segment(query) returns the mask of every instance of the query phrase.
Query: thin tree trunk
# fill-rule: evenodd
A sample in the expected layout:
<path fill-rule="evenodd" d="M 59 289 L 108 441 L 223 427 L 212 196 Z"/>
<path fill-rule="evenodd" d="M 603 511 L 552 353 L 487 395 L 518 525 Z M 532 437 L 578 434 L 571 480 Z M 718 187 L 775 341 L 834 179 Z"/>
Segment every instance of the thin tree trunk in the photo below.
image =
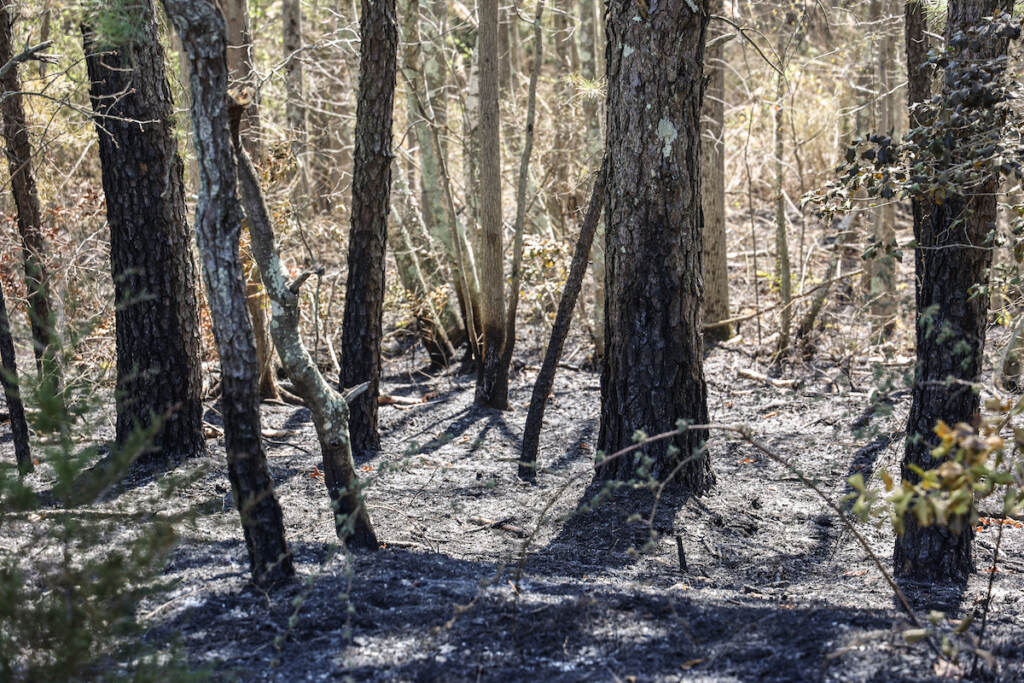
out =
<path fill-rule="evenodd" d="M 262 135 L 258 102 L 259 92 L 255 90 L 257 83 L 252 52 L 253 46 L 248 6 L 248 0 L 220 0 L 227 24 L 227 61 L 231 87 L 236 90 L 253 89 L 254 94 L 246 108 L 241 121 L 241 136 L 249 156 L 258 164 L 263 157 Z M 242 250 L 245 280 L 247 309 L 251 318 L 257 356 L 259 396 L 265 399 L 275 399 L 280 397 L 274 366 L 274 351 L 270 335 L 267 317 L 268 299 L 261 285 L 247 248 Z"/>
<path fill-rule="evenodd" d="M 996 223 L 998 179 L 994 176 L 980 184 L 970 196 L 951 196 L 940 204 L 932 202 L 922 212 L 923 221 L 915 227 L 915 240 L 917 361 L 908 422 L 906 448 L 901 470 L 902 478 L 915 483 L 918 479 L 912 468 L 932 469 L 937 463 L 930 453 L 938 441 L 933 429 L 940 418 L 950 425 L 974 422 L 981 403 L 974 386 L 981 372 L 987 321 L 988 297 L 971 295 L 975 287 L 987 285 L 992 250 L 983 246 Z M 931 581 L 964 581 L 973 569 L 973 526 L 967 522 L 959 534 L 944 526 L 921 527 L 912 513 L 905 517 L 905 532 L 897 537 L 893 558 L 895 573 L 901 577 Z M 1007 0 L 952 0 L 948 5 L 946 39 L 992 15 L 997 8 L 1008 10 L 1011 5 Z M 964 45 L 952 64 L 995 58 L 1005 53 L 1007 40 L 993 38 L 979 45 Z M 964 74 L 947 70 L 942 96 L 963 87 Z M 908 67 L 912 82 L 920 71 L 911 63 L 921 55 L 916 46 L 908 54 Z M 910 88 L 910 97 L 919 97 L 925 92 L 918 82 Z M 920 33 L 912 38 L 920 41 Z"/>
<path fill-rule="evenodd" d="M 601 217 L 605 196 L 606 165 L 604 163 L 595 179 L 587 211 L 583 221 L 568 275 L 558 307 L 551 335 L 540 370 L 534 384 L 525 425 L 518 471 L 518 476 L 525 481 L 534 481 L 536 477 L 536 466 L 539 437 L 548 397 L 551 392 L 557 367 L 571 323 L 572 316 L 586 271 L 588 258 Z"/>
<path fill-rule="evenodd" d="M 506 324 L 504 306 L 503 234 L 502 216 L 498 52 L 498 0 L 479 0 L 480 112 L 479 124 L 481 245 L 480 256 L 481 276 L 483 348 L 482 361 L 478 366 L 475 402 L 480 405 L 505 410 L 508 406 L 508 370 L 501 365 L 506 340 Z"/>
<path fill-rule="evenodd" d="M 377 541 L 356 474 L 349 437 L 349 411 L 345 398 L 327 382 L 307 350 L 300 335 L 299 290 L 306 276 L 289 283 L 281 263 L 272 226 L 256 172 L 239 139 L 236 123 L 233 132 L 240 188 L 244 198 L 254 255 L 260 269 L 263 283 L 272 302 L 271 333 L 281 361 L 297 391 L 310 409 L 320 445 L 326 485 L 332 502 L 337 536 L 350 545 L 371 550 L 377 549 Z M 242 107 L 233 105 L 240 117 Z"/>
<path fill-rule="evenodd" d="M 867 279 L 869 291 L 872 329 L 876 339 L 887 339 L 894 329 L 896 312 L 895 299 L 895 261 L 890 246 L 895 239 L 895 204 L 891 200 L 875 210 L 872 223 L 872 240 L 876 247 L 876 253 L 870 261 L 870 275 Z M 890 63 L 893 55 L 893 40 L 888 30 L 884 30 L 879 41 L 877 57 L 877 80 L 880 97 L 878 104 L 878 115 L 879 133 L 889 136 L 895 124 L 895 110 L 894 97 L 891 93 Z M 883 1 L 881 9 L 888 16 L 888 3 Z"/>
<path fill-rule="evenodd" d="M 342 334 L 342 387 L 352 387 L 368 381 L 369 389 L 354 400 L 351 406 L 350 431 L 353 451 L 360 455 L 378 450 L 380 446 L 377 421 L 377 400 L 381 375 L 381 351 L 387 222 L 390 205 L 392 125 L 397 62 L 398 38 L 394 0 L 362 0 L 360 27 L 360 71 L 356 121 L 351 223 L 348 258 L 348 276 Z"/>
<path fill-rule="evenodd" d="M 705 71 L 708 75 L 702 115 L 701 162 L 704 251 L 703 255 L 704 287 L 703 319 L 705 324 L 728 319 L 730 313 L 725 213 L 724 96 L 724 68 L 722 62 L 724 52 L 721 31 L 709 32 L 716 43 L 705 54 Z M 724 325 L 705 332 L 705 340 L 713 342 L 728 339 L 732 334 L 731 326 Z M 711 13 L 721 14 L 722 0 L 712 0 Z"/>
<path fill-rule="evenodd" d="M 597 82 L 604 77 L 602 54 L 603 36 L 600 10 L 603 4 L 597 0 L 581 0 L 581 66 L 584 77 L 593 82 Z M 604 355 L 605 267 L 605 231 L 602 215 L 597 226 L 596 238 L 592 240 L 591 263 L 591 273 L 594 285 L 592 320 L 594 351 L 594 366 L 600 367 Z M 598 163 L 604 148 L 604 134 L 602 123 L 600 99 L 588 96 L 583 102 L 583 110 L 587 128 L 587 148 L 590 164 Z"/>
<path fill-rule="evenodd" d="M 524 146 L 522 153 L 517 187 L 513 255 L 510 284 L 507 301 L 506 337 L 501 359 L 502 366 L 500 373 L 504 375 L 506 387 L 515 344 L 516 322 L 522 275 L 523 246 L 527 203 L 527 191 L 529 167 L 534 141 L 534 128 L 536 116 L 536 95 L 543 54 L 542 28 L 541 24 L 544 8 L 544 0 L 539 0 L 535 16 L 534 45 L 534 62 L 529 81 Z"/>
<path fill-rule="evenodd" d="M 15 351 L 4 294 L 0 286 L 0 385 L 3 389 L 6 405 L 10 420 L 16 460 L 19 471 L 23 475 L 32 472 L 34 468 L 30 450 L 28 426 L 20 393 Z"/>
<path fill-rule="evenodd" d="M 43 383 L 53 392 L 60 392 L 61 374 L 58 356 L 60 343 L 56 332 L 50 288 L 50 278 L 45 265 L 46 251 L 42 228 L 41 210 L 32 165 L 32 152 L 22 99 L 20 79 L 15 65 L 0 80 L 0 87 L 8 94 L 0 105 L 3 119 L 3 131 L 10 174 L 11 188 L 17 211 L 17 224 L 21 242 L 30 323 L 37 370 Z M 7 64 L 13 56 L 13 39 L 12 30 L 16 6 L 11 0 L 0 0 L 0 64 Z"/>
<path fill-rule="evenodd" d="M 110 239 L 117 343 L 116 442 L 124 445 L 138 429 L 148 427 L 154 417 L 165 419 L 149 451 L 139 459 L 169 465 L 175 458 L 201 455 L 206 452 L 203 428 L 201 394 L 202 389 L 196 267 L 192 251 L 192 234 L 185 216 L 183 168 L 174 133 L 174 112 L 152 0 L 144 0 L 136 4 L 140 29 L 132 44 L 98 50 L 90 27 L 83 27 L 83 41 L 90 82 L 90 97 L 95 114 Z"/>
<path fill-rule="evenodd" d="M 228 116 L 226 42 L 224 18 L 211 0 L 162 0 L 189 57 L 192 125 L 201 182 L 195 222 L 216 343 L 221 362 L 222 384 L 221 406 L 224 425 L 229 477 L 240 514 L 254 582 L 268 587 L 288 581 L 295 573 L 286 541 L 281 509 L 277 501 L 261 441 L 256 356 L 251 327 L 246 308 L 244 283 L 238 245 L 243 216 L 236 192 L 236 170 Z"/>
<path fill-rule="evenodd" d="M 282 0 L 282 18 L 283 32 L 282 39 L 285 63 L 284 78 L 286 100 L 285 106 L 288 125 L 291 151 L 296 163 L 296 176 L 294 189 L 292 195 L 292 206 L 300 215 L 307 216 L 312 205 L 308 168 L 308 135 L 307 131 L 302 50 L 303 45 L 302 32 L 302 10 L 300 0 Z"/>
<path fill-rule="evenodd" d="M 780 334 L 777 347 L 780 354 L 788 353 L 792 316 L 791 301 L 792 295 L 791 272 L 788 245 L 788 221 L 785 213 L 783 160 L 784 150 L 784 111 L 785 79 L 781 71 L 777 75 L 776 97 L 774 117 L 775 223 L 776 261 L 776 273 L 779 282 L 780 296 L 782 306 L 780 312 Z M 785 56 L 787 32 L 780 28 L 777 51 L 784 66 L 787 60 Z"/>
<path fill-rule="evenodd" d="M 701 0 L 694 11 L 689 0 L 668 0 L 657 5 L 646 18 L 633 3 L 612 3 L 607 14 L 607 152 L 610 159 L 606 184 L 607 268 L 606 351 L 601 377 L 602 401 L 598 448 L 607 454 L 633 444 L 637 430 L 653 433 L 674 429 L 680 418 L 699 424 L 707 422 L 707 391 L 703 373 L 700 276 L 702 263 L 700 160 L 700 120 L 703 91 L 703 59 L 708 3 Z M 708 489 L 714 481 L 709 458 L 702 451 L 708 433 L 694 430 L 644 448 L 653 462 L 648 472 L 661 480 L 671 476 L 676 485 L 694 493 Z M 632 479 L 640 459 L 621 458 L 599 469 L 601 478 Z"/>

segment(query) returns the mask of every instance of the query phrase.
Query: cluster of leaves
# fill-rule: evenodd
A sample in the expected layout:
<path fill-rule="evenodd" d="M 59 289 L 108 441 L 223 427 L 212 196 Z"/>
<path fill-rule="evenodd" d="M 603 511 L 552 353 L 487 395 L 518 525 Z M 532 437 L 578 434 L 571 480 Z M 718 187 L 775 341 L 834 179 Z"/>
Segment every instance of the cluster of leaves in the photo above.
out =
<path fill-rule="evenodd" d="M 903 533 L 906 515 L 913 514 L 920 526 L 940 525 L 958 533 L 978 523 L 978 513 L 973 501 L 999 493 L 1002 497 L 1002 514 L 1007 517 L 1024 516 L 1024 463 L 1018 456 L 1024 446 L 1024 429 L 1014 428 L 1013 448 L 1008 450 L 1004 439 L 998 434 L 1005 423 L 1004 416 L 1021 409 L 993 398 L 988 404 L 988 409 L 996 409 L 998 417 L 985 420 L 978 430 L 962 422 L 952 427 L 940 420 L 934 429 L 941 442 L 930 454 L 939 462 L 934 468 L 924 469 L 915 465 L 908 466 L 918 479 L 915 483 L 906 478 L 897 486 L 888 473 L 883 470 L 880 474 L 887 495 L 884 513 L 897 533 Z M 860 474 L 850 477 L 849 483 L 855 491 L 852 513 L 866 520 L 877 512 L 881 494 L 868 486 Z"/>
<path fill-rule="evenodd" d="M 145 33 L 145 15 L 139 11 L 139 0 L 83 0 L 84 20 L 92 32 L 96 46 L 101 49 L 133 44 Z"/>
<path fill-rule="evenodd" d="M 922 67 L 928 74 L 942 73 L 942 88 L 928 101 L 914 105 L 910 114 L 917 125 L 899 139 L 888 133 L 876 133 L 856 137 L 845 153 L 844 161 L 836 168 L 837 179 L 822 192 L 807 198 L 822 204 L 825 214 L 849 211 L 854 197 L 863 192 L 873 199 L 911 198 L 939 204 L 972 194 L 1001 176 L 1024 181 L 1024 117 L 1011 106 L 1020 93 L 1021 84 L 1007 75 L 1011 57 L 1006 54 L 987 56 L 997 44 L 1021 38 L 1021 19 L 997 12 L 994 16 L 952 35 L 943 50 L 932 50 Z"/>
<path fill-rule="evenodd" d="M 87 415 L 96 415 L 95 405 L 72 385 L 55 396 L 52 382 L 22 382 L 21 392 L 29 401 L 36 472 L 27 478 L 20 475 L 12 463 L 0 462 L 0 533 L 4 538 L 0 553 L 0 680 L 75 680 L 93 678 L 105 671 L 112 676 L 131 675 L 140 680 L 159 680 L 171 672 L 176 679 L 192 678 L 168 653 L 147 652 L 139 646 L 138 603 L 160 588 L 158 576 L 177 540 L 177 530 L 193 513 L 159 514 L 176 490 L 202 474 L 198 467 L 188 476 L 165 476 L 150 498 L 130 509 L 104 500 L 108 491 L 122 481 L 135 458 L 149 448 L 161 420 L 137 432 L 119 448 L 104 454 L 104 446 L 90 436 L 97 425 L 86 424 Z"/>

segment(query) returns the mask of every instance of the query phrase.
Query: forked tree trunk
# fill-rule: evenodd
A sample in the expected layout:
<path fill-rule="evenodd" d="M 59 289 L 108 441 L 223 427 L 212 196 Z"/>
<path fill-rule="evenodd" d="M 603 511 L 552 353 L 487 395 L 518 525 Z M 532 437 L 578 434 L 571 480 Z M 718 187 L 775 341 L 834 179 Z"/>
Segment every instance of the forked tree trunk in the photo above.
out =
<path fill-rule="evenodd" d="M 278 253 L 273 229 L 256 172 L 238 137 L 237 118 L 233 118 L 233 138 L 238 168 L 239 184 L 245 203 L 254 256 L 258 264 L 264 285 L 272 302 L 271 333 L 280 358 L 297 391 L 310 409 L 320 444 L 325 482 L 332 502 L 337 536 L 350 545 L 371 550 L 377 549 L 377 542 L 356 474 L 349 437 L 349 413 L 345 398 L 327 382 L 304 345 L 300 333 L 299 291 L 306 275 L 289 284 Z M 234 105 L 235 115 L 240 116 L 242 107 Z"/>
<path fill-rule="evenodd" d="M 186 220 L 182 162 L 174 134 L 173 107 L 152 0 L 143 0 L 136 4 L 140 29 L 133 43 L 102 50 L 95 45 L 90 27 L 83 27 L 83 38 L 90 83 L 90 95 L 96 123 L 110 237 L 117 345 L 116 442 L 123 445 L 139 429 L 148 427 L 153 417 L 166 418 L 149 451 L 140 460 L 167 464 L 178 458 L 205 454 L 201 396 L 202 389 L 196 267 L 193 259 L 191 230 Z"/>
<path fill-rule="evenodd" d="M 4 294 L 0 286 L 0 380 L 11 425 L 16 461 L 20 474 L 26 474 L 32 472 L 34 468 L 29 443 L 28 426 L 20 393 L 15 351 Z"/>
<path fill-rule="evenodd" d="M 611 3 L 607 16 L 607 152 L 609 161 L 606 187 L 607 265 L 606 350 L 601 379 L 602 405 L 598 448 L 609 454 L 631 444 L 638 429 L 651 434 L 673 429 L 681 418 L 701 425 L 707 421 L 707 399 L 702 360 L 701 293 L 700 119 L 703 89 L 703 53 L 708 5 L 706 0 L 694 4 L 686 0 L 668 0 L 655 5 L 649 15 L 628 2 Z M 709 458 L 702 451 L 708 432 L 694 429 L 675 438 L 651 444 L 644 450 L 654 461 L 649 473 L 662 480 L 672 475 L 678 487 L 701 493 L 714 483 Z M 600 468 L 599 477 L 629 479 L 635 475 L 637 459 L 621 458 Z"/>
<path fill-rule="evenodd" d="M 17 224 L 21 242 L 30 323 L 37 369 L 43 382 L 49 387 L 49 391 L 59 391 L 61 380 L 59 360 L 59 344 L 50 289 L 50 278 L 45 265 L 45 243 L 42 230 L 41 210 L 33 171 L 32 152 L 22 99 L 20 79 L 15 65 L 0 80 L 0 87 L 7 95 L 0 106 L 3 119 L 3 131 L 10 174 L 11 189 L 17 210 Z M 13 20 L 16 13 L 16 4 L 10 0 L 0 0 L 0 65 L 7 64 L 13 57 Z"/>
<path fill-rule="evenodd" d="M 503 239 L 501 180 L 498 50 L 498 0 L 479 0 L 480 114 L 478 131 L 480 162 L 480 199 L 481 237 L 479 258 L 482 300 L 482 361 L 478 366 L 475 400 L 477 404 L 502 410 L 508 408 L 508 373 L 502 362 L 506 336 L 504 295 Z"/>
<path fill-rule="evenodd" d="M 268 299 L 246 248 L 243 253 L 247 308 L 251 319 L 257 357 L 259 394 L 261 398 L 274 399 L 280 396 L 274 365 L 274 351 L 270 335 L 267 315 Z M 257 85 L 253 62 L 253 44 L 248 6 L 248 0 L 221 0 L 220 4 L 227 24 L 227 61 L 229 72 L 229 87 L 236 89 L 254 89 Z M 258 163 L 263 157 L 263 147 L 257 91 L 246 107 L 241 120 L 241 137 L 248 153 Z"/>
<path fill-rule="evenodd" d="M 254 582 L 269 587 L 286 581 L 295 574 L 285 537 L 282 512 L 275 495 L 261 441 L 256 354 L 246 304 L 242 267 L 239 255 L 239 236 L 244 216 L 236 194 L 236 169 L 228 117 L 226 35 L 224 19 L 211 0 L 162 0 L 188 55 L 192 101 L 192 127 L 201 181 L 195 222 L 216 343 L 221 362 L 222 380 L 221 406 L 224 424 L 229 479 L 240 514 Z"/>
<path fill-rule="evenodd" d="M 360 70 L 357 108 L 350 236 L 348 256 L 348 275 L 342 334 L 341 385 L 345 389 L 368 381 L 369 389 L 352 401 L 350 431 L 353 451 L 359 455 L 380 449 L 377 400 L 381 375 L 381 350 L 387 223 L 390 204 L 392 126 L 398 40 L 394 0 L 362 0 L 360 24 Z"/>
<path fill-rule="evenodd" d="M 703 271 L 705 290 L 703 309 L 703 319 L 706 324 L 729 319 L 729 290 L 725 216 L 724 93 L 723 39 L 721 31 L 709 31 L 710 41 L 715 43 L 705 54 L 705 71 L 708 75 L 702 113 L 701 168 L 704 249 L 703 256 Z M 731 325 L 723 325 L 704 332 L 707 341 L 723 341 L 732 335 Z M 712 0 L 711 13 L 721 13 L 722 0 Z"/>
<path fill-rule="evenodd" d="M 996 224 L 998 179 L 994 176 L 974 189 L 970 196 L 952 196 L 940 204 L 932 202 L 922 211 L 923 220 L 915 225 L 917 362 L 907 429 L 906 449 L 901 470 L 903 479 L 918 481 L 912 466 L 928 469 L 937 465 L 930 453 L 938 441 L 933 429 L 940 418 L 950 425 L 973 422 L 980 408 L 978 393 L 973 389 L 981 371 L 987 320 L 988 297 L 972 295 L 973 288 L 987 284 L 992 251 L 983 247 Z M 896 576 L 929 581 L 963 581 L 973 569 L 973 526 L 968 523 L 960 534 L 940 525 L 921 527 L 912 513 L 905 518 L 905 533 L 897 538 L 893 558 Z M 948 5 L 946 38 L 992 14 L 998 7 L 1006 11 L 1011 4 L 1006 0 L 951 0 Z M 979 47 L 967 45 L 957 57 L 956 63 L 993 59 L 1005 53 L 1007 45 L 1005 39 L 991 39 Z M 946 73 L 943 89 L 944 97 L 952 89 L 963 87 L 956 74 Z M 920 97 L 924 88 L 912 87 L 910 97 Z M 921 56 L 917 49 L 910 51 L 911 61 Z"/>

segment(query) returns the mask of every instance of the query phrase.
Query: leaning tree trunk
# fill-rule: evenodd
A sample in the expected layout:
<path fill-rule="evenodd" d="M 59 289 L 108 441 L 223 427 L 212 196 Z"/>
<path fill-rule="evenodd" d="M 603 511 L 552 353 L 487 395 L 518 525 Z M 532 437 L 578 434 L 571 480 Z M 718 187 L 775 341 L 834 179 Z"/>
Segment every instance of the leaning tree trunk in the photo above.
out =
<path fill-rule="evenodd" d="M 226 44 L 224 19 L 211 0 L 162 0 L 188 54 L 192 98 L 191 115 L 200 180 L 195 222 L 215 337 L 221 363 L 222 381 L 221 407 L 224 425 L 229 477 L 241 519 L 254 582 L 269 586 L 287 581 L 295 572 L 285 538 L 282 512 L 275 495 L 261 441 L 256 356 L 250 321 L 247 313 L 242 268 L 239 253 L 239 238 L 243 216 L 236 192 L 236 169 L 228 115 Z"/>
<path fill-rule="evenodd" d="M 173 104 L 166 75 L 152 0 L 137 3 L 139 31 L 132 43 L 100 50 L 89 27 L 83 27 L 83 38 L 90 83 L 90 95 L 96 122 L 110 236 L 111 263 L 116 302 L 115 315 L 117 357 L 116 442 L 123 445 L 138 429 L 147 427 L 154 417 L 165 418 L 151 450 L 140 458 L 145 461 L 168 463 L 175 458 L 205 454 L 202 416 L 200 340 L 195 268 L 190 230 L 185 217 L 183 166 L 174 135 Z"/>
<path fill-rule="evenodd" d="M 0 380 L 11 425 L 16 461 L 20 474 L 26 474 L 32 472 L 34 468 L 29 443 L 28 426 L 19 387 L 15 350 L 2 287 L 0 287 Z"/>
<path fill-rule="evenodd" d="M 347 284 L 342 334 L 341 384 L 343 388 L 369 382 L 369 389 L 352 401 L 350 428 L 352 448 L 358 455 L 378 450 L 380 446 L 377 402 L 381 372 L 382 315 L 385 278 L 385 253 L 391 182 L 393 104 L 396 78 L 398 38 L 394 0 L 362 0 L 360 24 L 360 72 L 358 93 Z"/>
<path fill-rule="evenodd" d="M 724 122 L 724 67 L 723 62 L 725 36 L 720 31 L 714 34 L 713 44 L 705 55 L 705 70 L 708 74 L 702 114 L 701 168 L 704 248 L 703 259 L 705 294 L 703 309 L 704 323 L 712 323 L 729 319 L 729 291 L 725 213 Z M 711 341 L 723 341 L 732 335 L 731 325 L 722 325 L 705 332 L 705 339 Z M 722 0 L 712 0 L 711 13 L 721 13 Z"/>
<path fill-rule="evenodd" d="M 227 62 L 231 87 L 240 90 L 253 89 L 255 94 L 246 107 L 241 120 L 241 136 L 250 157 L 258 162 L 263 156 L 263 148 L 258 100 L 259 92 L 255 90 L 258 79 L 255 73 L 252 53 L 253 45 L 248 6 L 248 0 L 222 0 L 220 4 L 224 13 L 227 26 Z M 268 302 L 249 252 L 246 248 L 243 253 L 247 308 L 251 319 L 257 357 L 259 394 L 261 398 L 275 399 L 280 396 L 273 359 L 274 353 L 267 317 Z"/>
<path fill-rule="evenodd" d="M 613 2 L 607 9 L 607 167 L 606 198 L 607 259 L 606 350 L 601 379 L 602 405 L 598 448 L 609 454 L 631 444 L 638 429 L 651 434 L 673 429 L 679 419 L 705 424 L 708 413 L 702 360 L 701 297 L 700 119 L 703 90 L 703 58 L 708 2 L 703 0 L 695 6 L 687 0 L 666 0 L 647 13 L 630 2 Z M 714 484 L 709 458 L 701 453 L 707 432 L 693 429 L 673 439 L 653 443 L 644 449 L 654 462 L 648 471 L 661 480 L 673 473 L 677 485 L 698 493 Z M 599 477 L 626 479 L 634 477 L 637 458 L 620 458 L 600 468 Z"/>
<path fill-rule="evenodd" d="M 478 36 L 480 60 L 479 175 L 481 236 L 480 267 L 482 306 L 481 328 L 483 333 L 482 360 L 478 365 L 475 400 L 477 404 L 502 410 L 508 408 L 508 368 L 503 365 L 502 357 L 506 341 L 502 235 L 501 176 L 498 47 L 498 0 L 478 0 L 479 30 Z"/>
<path fill-rule="evenodd" d="M 59 341 L 57 337 L 50 290 L 50 280 L 45 264 L 45 244 L 42 229 L 41 211 L 32 164 L 32 152 L 21 93 L 21 87 L 16 64 L 12 66 L 0 80 L 0 87 L 6 94 L 0 106 L 3 120 L 3 132 L 10 173 L 11 188 L 17 211 L 17 224 L 21 241 L 30 323 L 37 368 L 43 381 L 51 391 L 58 391 L 61 383 L 58 355 Z M 16 12 L 15 3 L 10 0 L 0 0 L 0 65 L 5 65 L 13 58 L 13 16 Z"/>
<path fill-rule="evenodd" d="M 940 203 L 932 202 L 915 215 L 915 241 L 917 357 L 905 452 L 901 470 L 903 479 L 918 481 L 912 467 L 928 469 L 937 465 L 930 452 L 938 442 L 933 429 L 939 419 L 951 425 L 961 422 L 972 423 L 980 408 L 978 393 L 973 389 L 981 371 L 987 319 L 988 297 L 973 295 L 973 289 L 987 284 L 992 251 L 985 243 L 996 223 L 998 179 L 994 176 L 981 183 L 969 196 L 953 196 Z M 960 534 L 940 525 L 921 527 L 912 514 L 905 517 L 905 532 L 897 538 L 893 558 L 895 573 L 901 577 L 932 581 L 963 581 L 973 569 L 972 543 L 975 529 L 968 523 Z M 948 4 L 947 38 L 989 16 L 998 8 L 1006 9 L 1009 3 L 1002 0 L 953 0 Z M 983 45 L 964 45 L 955 61 L 959 63 L 993 59 L 1006 52 L 1006 40 L 993 38 Z M 953 66 L 947 71 L 943 88 L 943 98 L 962 87 L 965 76 Z M 908 54 L 911 81 L 917 76 L 913 62 L 922 55 L 916 48 Z M 910 97 L 921 97 L 925 90 L 917 85 L 911 88 Z"/>
<path fill-rule="evenodd" d="M 349 438 L 349 413 L 345 398 L 327 382 L 304 345 L 300 332 L 299 289 L 308 275 L 303 275 L 289 284 L 279 256 L 272 225 L 256 172 L 239 139 L 237 122 L 243 107 L 237 106 L 233 119 L 233 141 L 238 162 L 239 184 L 244 198 L 254 256 L 258 264 L 264 285 L 272 303 L 271 333 L 280 358 L 298 393 L 310 409 L 321 449 L 325 483 L 331 498 L 337 536 L 350 545 L 372 550 L 377 549 L 377 542 L 356 474 Z"/>

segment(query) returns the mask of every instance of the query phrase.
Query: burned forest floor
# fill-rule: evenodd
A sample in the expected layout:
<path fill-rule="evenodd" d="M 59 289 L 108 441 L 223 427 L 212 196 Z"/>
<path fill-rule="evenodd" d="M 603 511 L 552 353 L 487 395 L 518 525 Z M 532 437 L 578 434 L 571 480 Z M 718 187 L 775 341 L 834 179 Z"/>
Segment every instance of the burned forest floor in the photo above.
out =
<path fill-rule="evenodd" d="M 516 362 L 508 412 L 473 407 L 474 377 L 455 368 L 428 374 L 408 354 L 389 360 L 382 393 L 411 400 L 380 407 L 382 450 L 357 463 L 381 546 L 375 553 L 337 548 L 311 416 L 306 408 L 267 403 L 262 409 L 269 461 L 299 576 L 295 584 L 269 596 L 250 585 L 245 547 L 226 479 L 220 439 L 210 439 L 210 455 L 183 467 L 207 467 L 206 473 L 166 505 L 168 511 L 195 505 L 201 514 L 185 527 L 163 575 L 170 587 L 140 605 L 145 643 L 159 649 L 174 645 L 192 667 L 205 667 L 222 680 L 573 681 L 718 680 L 927 680 L 962 673 L 941 666 L 923 643 L 909 644 L 902 633 L 910 626 L 888 586 L 848 529 L 798 477 L 734 437 L 713 433 L 709 446 L 718 485 L 700 499 L 667 493 L 654 504 L 650 496 L 620 494 L 589 510 L 599 411 L 599 374 L 568 362 L 560 369 L 546 415 L 535 486 L 518 481 L 515 461 L 540 352 L 541 336 Z M 763 361 L 741 342 L 711 347 L 705 360 L 711 422 L 748 424 L 761 441 L 820 484 L 834 501 L 849 493 L 848 476 L 886 470 L 898 477 L 910 358 L 895 355 L 796 362 L 775 381 L 751 373 L 768 371 Z M 996 669 L 987 679 L 1024 681 L 1024 529 L 1005 526 L 983 647 L 992 651 Z M 938 609 L 959 620 L 980 609 L 987 592 L 996 531 L 986 526 L 975 542 L 978 571 L 966 586 L 905 587 L 920 616 Z M 887 567 L 893 550 L 891 528 L 859 523 L 858 528 Z M 155 491 L 156 479 L 141 479 L 105 504 L 124 505 Z"/>

